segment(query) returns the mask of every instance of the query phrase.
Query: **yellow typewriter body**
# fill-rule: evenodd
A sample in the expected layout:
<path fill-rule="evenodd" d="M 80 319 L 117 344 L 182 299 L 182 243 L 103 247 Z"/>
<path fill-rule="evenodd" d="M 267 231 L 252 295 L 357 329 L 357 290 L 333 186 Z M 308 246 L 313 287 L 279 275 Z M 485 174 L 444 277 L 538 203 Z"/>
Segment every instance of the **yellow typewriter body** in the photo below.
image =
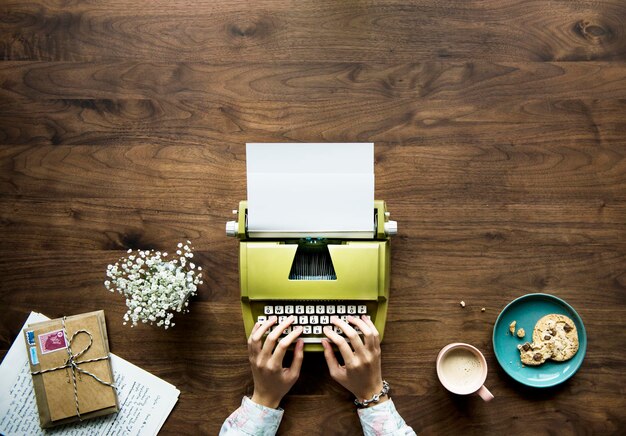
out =
<path fill-rule="evenodd" d="M 369 239 L 305 238 L 251 238 L 247 232 L 247 201 L 241 201 L 237 212 L 239 220 L 227 223 L 227 235 L 239 237 L 239 265 L 242 312 L 246 335 L 249 336 L 256 321 L 268 314 L 267 309 L 275 306 L 278 316 L 278 308 L 287 315 L 282 308 L 318 308 L 320 314 L 338 308 L 359 308 L 359 313 L 368 313 L 383 339 L 389 298 L 390 278 L 390 236 L 396 233 L 396 223 L 390 220 L 384 201 L 376 200 L 373 206 L 373 237 Z M 298 274 L 296 265 L 306 252 L 323 253 L 326 257 L 326 267 L 332 270 L 332 277 L 303 276 Z M 322 336 L 317 328 L 317 334 L 309 334 L 305 344 L 305 351 L 323 351 L 320 340 Z"/>

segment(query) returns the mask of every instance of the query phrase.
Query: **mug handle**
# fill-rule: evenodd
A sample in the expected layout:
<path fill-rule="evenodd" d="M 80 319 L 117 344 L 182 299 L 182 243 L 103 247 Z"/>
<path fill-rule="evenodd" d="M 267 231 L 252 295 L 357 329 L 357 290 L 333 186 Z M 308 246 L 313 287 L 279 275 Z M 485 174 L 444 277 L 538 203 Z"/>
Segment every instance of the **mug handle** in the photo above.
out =
<path fill-rule="evenodd" d="M 483 385 L 484 386 L 481 386 L 477 392 L 480 397 L 486 402 L 488 402 L 494 399 L 494 395 Z"/>

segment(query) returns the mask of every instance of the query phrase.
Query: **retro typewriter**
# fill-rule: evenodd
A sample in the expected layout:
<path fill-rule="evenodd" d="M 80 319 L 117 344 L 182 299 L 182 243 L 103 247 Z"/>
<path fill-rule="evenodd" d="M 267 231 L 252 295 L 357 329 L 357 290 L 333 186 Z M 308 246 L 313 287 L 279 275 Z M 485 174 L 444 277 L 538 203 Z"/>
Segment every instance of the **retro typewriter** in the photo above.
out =
<path fill-rule="evenodd" d="M 330 317 L 336 315 L 346 320 L 348 315 L 369 316 L 383 338 L 389 298 L 390 278 L 390 236 L 397 234 L 397 222 L 391 221 L 384 201 L 372 200 L 369 215 L 371 222 L 367 231 L 326 232 L 301 230 L 296 231 L 276 229 L 269 231 L 249 228 L 251 210 L 248 201 L 240 201 L 238 209 L 232 211 L 238 219 L 226 223 L 226 235 L 239 238 L 239 268 L 242 312 L 246 335 L 250 335 L 255 322 L 265 320 L 274 314 L 280 322 L 290 315 L 297 316 L 293 326 L 303 326 L 302 337 L 305 343 L 305 351 L 322 351 L 321 339 L 325 337 L 322 330 L 324 326 L 331 325 L 336 332 L 343 335 L 342 330 L 330 323 Z M 250 172 L 248 178 L 248 195 L 250 200 Z M 281 332 L 284 336 L 290 332 L 291 327 Z"/>

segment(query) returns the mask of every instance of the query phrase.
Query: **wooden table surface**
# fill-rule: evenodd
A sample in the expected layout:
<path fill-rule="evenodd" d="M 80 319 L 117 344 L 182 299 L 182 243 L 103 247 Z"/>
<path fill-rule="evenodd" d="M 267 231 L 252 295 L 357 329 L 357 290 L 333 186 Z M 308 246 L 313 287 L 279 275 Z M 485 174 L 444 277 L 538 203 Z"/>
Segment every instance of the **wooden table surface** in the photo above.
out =
<path fill-rule="evenodd" d="M 31 309 L 52 317 L 105 309 L 112 351 L 179 387 L 182 397 L 162 429 L 163 434 L 214 434 L 252 387 L 240 310 L 236 240 L 225 236 L 224 226 L 239 201 L 246 198 L 245 142 L 375 142 L 376 197 L 385 200 L 400 229 L 393 241 L 391 301 L 383 351 L 383 370 L 399 412 L 414 429 L 425 434 L 626 434 L 626 423 L 626 101 L 626 6 L 622 0 L 459 1 L 240 1 L 126 0 L 94 1 L 36 0 L 1 2 L 0 25 L 0 357 L 5 354 Z M 549 292 L 566 300 L 581 314 L 590 342 L 583 365 L 574 377 L 556 389 L 525 389 L 505 374 L 495 359 L 490 335 L 498 313 L 510 300 L 530 292 Z M 174 330 L 122 326 L 124 299 L 104 290 L 105 268 L 132 247 L 172 250 L 177 241 L 192 239 L 207 276 L 187 315 L 178 317 Z M 285 400 L 281 434 L 357 434 L 360 426 L 349 394 L 330 379 L 321 355 L 307 354 L 300 379 Z M 497 398 L 491 403 L 447 393 L 437 381 L 434 364 L 438 349 L 453 341 L 470 342 L 484 351 L 489 365 L 487 384 Z"/>

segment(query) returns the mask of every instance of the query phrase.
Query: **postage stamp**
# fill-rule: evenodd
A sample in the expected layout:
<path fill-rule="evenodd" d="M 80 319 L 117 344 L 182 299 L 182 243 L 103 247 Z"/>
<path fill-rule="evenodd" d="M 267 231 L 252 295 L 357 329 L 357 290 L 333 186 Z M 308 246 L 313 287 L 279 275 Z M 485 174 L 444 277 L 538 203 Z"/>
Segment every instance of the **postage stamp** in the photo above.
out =
<path fill-rule="evenodd" d="M 31 331 L 26 331 L 27 339 L 29 345 L 35 345 L 35 342 L 34 331 L 30 330 Z"/>
<path fill-rule="evenodd" d="M 30 351 L 30 357 L 32 365 L 37 365 L 39 364 L 38 355 L 37 357 L 36 347 L 32 346 L 33 347 L 29 347 Z"/>
<path fill-rule="evenodd" d="M 60 350 L 66 349 L 67 346 L 64 335 L 62 330 L 56 330 L 39 335 L 39 341 L 40 345 L 41 353 L 44 354 Z"/>

